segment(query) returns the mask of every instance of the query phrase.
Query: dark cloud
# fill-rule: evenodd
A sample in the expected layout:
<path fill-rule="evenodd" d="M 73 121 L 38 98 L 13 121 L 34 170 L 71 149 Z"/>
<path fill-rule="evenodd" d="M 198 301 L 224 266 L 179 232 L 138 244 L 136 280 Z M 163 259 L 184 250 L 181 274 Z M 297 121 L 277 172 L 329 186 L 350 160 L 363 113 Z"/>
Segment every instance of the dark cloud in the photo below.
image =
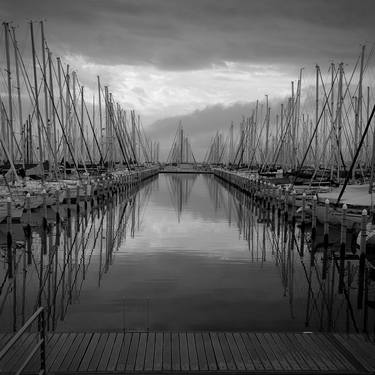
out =
<path fill-rule="evenodd" d="M 21 24 L 30 19 L 39 20 L 43 18 L 47 20 L 46 27 L 48 40 L 57 51 L 86 55 L 93 61 L 108 64 L 151 64 L 163 69 L 193 69 L 229 61 L 235 61 L 270 64 L 301 65 L 333 59 L 345 60 L 357 53 L 359 43 L 372 42 L 375 29 L 373 20 L 374 0 L 362 0 L 358 2 L 350 0 L 251 0 L 204 0 L 188 1 L 166 0 L 68 0 L 62 1 L 32 0 L 2 1 L 0 8 L 3 19 Z"/>

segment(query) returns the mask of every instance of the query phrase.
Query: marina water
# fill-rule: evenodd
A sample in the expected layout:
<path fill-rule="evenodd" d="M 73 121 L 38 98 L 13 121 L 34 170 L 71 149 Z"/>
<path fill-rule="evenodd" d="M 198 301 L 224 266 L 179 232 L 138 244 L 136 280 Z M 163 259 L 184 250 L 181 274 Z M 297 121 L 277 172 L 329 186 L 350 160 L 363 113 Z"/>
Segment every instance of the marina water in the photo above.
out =
<path fill-rule="evenodd" d="M 209 174 L 173 174 L 161 174 L 146 181 L 139 189 L 115 196 L 104 204 L 98 205 L 90 203 L 87 208 L 72 206 L 71 218 L 66 217 L 67 206 L 61 207 L 64 220 L 59 225 L 51 218 L 46 234 L 38 225 L 32 226 L 32 237 L 28 242 L 24 233 L 24 223 L 14 224 L 12 229 L 15 245 L 15 275 L 10 281 L 6 277 L 6 251 L 2 249 L 0 331 L 9 331 L 20 327 L 40 302 L 47 307 L 48 329 L 59 331 L 106 331 L 141 330 L 292 331 L 323 330 L 352 331 L 363 315 L 351 312 L 346 295 L 337 293 L 337 280 L 332 267 L 332 276 L 323 282 L 319 276 L 321 255 L 317 249 L 315 267 L 311 269 L 308 232 L 305 233 L 305 253 L 301 255 L 298 250 L 302 234 L 297 226 L 292 239 L 289 227 L 285 223 L 267 218 L 245 194 Z M 2 244 L 6 243 L 4 224 L 1 232 Z M 36 222 L 40 220 L 41 212 L 33 213 Z M 54 212 L 49 212 L 49 218 L 54 217 Z"/>

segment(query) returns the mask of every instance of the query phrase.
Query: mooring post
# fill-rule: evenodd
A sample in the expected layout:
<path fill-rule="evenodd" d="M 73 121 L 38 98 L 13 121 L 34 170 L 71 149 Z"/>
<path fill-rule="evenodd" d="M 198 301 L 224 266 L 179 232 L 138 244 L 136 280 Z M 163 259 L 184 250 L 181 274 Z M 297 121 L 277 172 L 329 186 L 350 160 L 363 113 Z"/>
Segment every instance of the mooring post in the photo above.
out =
<path fill-rule="evenodd" d="M 363 302 L 364 282 L 365 267 L 366 253 L 367 227 L 367 211 L 365 208 L 362 212 L 361 228 L 360 241 L 360 253 L 359 260 L 358 283 L 357 307 L 357 308 L 362 310 L 363 306 Z"/>
<path fill-rule="evenodd" d="M 341 224 L 340 243 L 340 257 L 339 274 L 339 278 L 338 293 L 342 295 L 344 288 L 345 263 L 346 249 L 346 242 L 347 228 L 346 223 L 347 205 L 343 203 L 342 210 Z"/>

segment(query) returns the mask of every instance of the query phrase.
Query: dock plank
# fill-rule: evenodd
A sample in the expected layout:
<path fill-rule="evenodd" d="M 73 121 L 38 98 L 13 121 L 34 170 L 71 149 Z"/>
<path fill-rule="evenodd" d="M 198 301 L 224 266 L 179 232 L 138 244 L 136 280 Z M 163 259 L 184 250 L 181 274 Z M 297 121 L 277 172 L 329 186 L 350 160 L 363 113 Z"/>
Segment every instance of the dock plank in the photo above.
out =
<path fill-rule="evenodd" d="M 162 369 L 165 370 L 169 371 L 172 369 L 171 358 L 171 334 L 167 332 L 163 332 L 163 345 L 162 364 Z"/>
<path fill-rule="evenodd" d="M 333 334 L 333 335 L 347 352 L 354 356 L 355 358 L 365 370 L 371 372 L 375 371 L 375 353 L 370 356 L 365 352 L 361 351 L 360 346 L 357 346 L 357 343 L 348 335 Z M 374 364 L 371 362 L 374 361 Z"/>
<path fill-rule="evenodd" d="M 304 334 L 300 334 L 300 337 L 307 342 L 307 343 L 312 351 L 313 349 L 317 355 L 330 371 L 335 370 L 335 366 L 332 362 L 331 360 L 326 353 L 326 348 L 322 349 L 317 342 L 315 338 L 315 335 L 311 335 L 310 333 L 302 333 Z"/>
<path fill-rule="evenodd" d="M 315 361 L 310 357 L 304 346 L 300 344 L 296 337 L 291 333 L 284 334 L 280 334 L 281 339 L 285 342 L 290 351 L 294 356 L 302 369 L 307 370 L 318 371 L 319 367 Z"/>
<path fill-rule="evenodd" d="M 153 332 L 149 333 L 148 334 L 145 358 L 144 365 L 144 369 L 145 371 L 149 371 L 153 370 L 154 357 L 155 345 L 155 340 L 156 334 Z"/>
<path fill-rule="evenodd" d="M 144 368 L 145 356 L 146 352 L 147 340 L 147 333 L 143 332 L 140 335 L 137 353 L 136 357 L 135 368 L 136 371 L 142 371 Z"/>
<path fill-rule="evenodd" d="M 108 370 L 108 363 L 112 353 L 112 351 L 117 335 L 116 333 L 109 333 L 104 349 L 97 367 L 97 371 L 104 371 Z"/>
<path fill-rule="evenodd" d="M 15 343 L 9 350 L 5 356 L 3 358 L 0 364 L 0 371 L 3 372 L 9 372 L 10 370 L 14 365 L 14 359 L 17 358 L 24 349 L 24 345 L 28 345 L 28 340 L 31 340 L 32 337 L 31 334 L 23 334 Z"/>
<path fill-rule="evenodd" d="M 46 359 L 46 367 L 48 370 L 49 364 L 49 358 L 53 349 L 55 345 L 58 341 L 60 337 L 60 335 L 52 333 L 47 333 L 46 336 L 46 351 L 45 355 Z M 40 351 L 37 352 L 37 353 L 32 359 L 26 367 L 24 371 L 27 372 L 38 372 L 40 369 Z"/>
<path fill-rule="evenodd" d="M 100 334 L 98 333 L 94 333 L 83 356 L 77 371 L 88 371 L 88 368 L 91 361 L 91 359 L 95 351 L 97 345 L 100 338 Z"/>
<path fill-rule="evenodd" d="M 72 358 L 72 360 L 68 368 L 69 371 L 78 371 L 79 367 L 88 347 L 90 342 L 93 335 L 92 333 L 85 333 L 83 338 L 80 344 Z"/>
<path fill-rule="evenodd" d="M 232 335 L 239 351 L 245 367 L 247 371 L 248 370 L 252 371 L 256 370 L 255 366 L 248 352 L 247 351 L 241 336 L 238 332 L 237 332 Z"/>
<path fill-rule="evenodd" d="M 125 333 L 120 351 L 116 369 L 118 371 L 124 372 L 126 364 L 130 346 L 131 341 L 132 337 L 132 333 L 126 332 L 128 333 Z"/>
<path fill-rule="evenodd" d="M 69 373 L 88 372 L 92 373 L 161 372 L 257 372 L 310 373 L 319 372 L 340 373 L 362 373 L 375 371 L 375 345 L 358 335 L 350 335 L 323 333 L 285 333 L 267 332 L 261 333 L 239 332 L 206 332 L 180 332 L 86 333 L 56 333 L 48 334 L 46 352 L 48 370 L 52 373 Z M 37 341 L 37 333 L 27 335 L 9 354 L 1 364 L 3 372 L 13 371 L 26 358 L 33 343 Z M 25 372 L 38 371 L 39 361 L 34 359 Z M 3 334 L 0 339 L 5 340 Z"/>
<path fill-rule="evenodd" d="M 198 360 L 195 342 L 195 338 L 193 333 L 187 333 L 188 351 L 189 355 L 189 359 L 190 369 L 193 371 L 198 371 L 199 369 Z"/>
<path fill-rule="evenodd" d="M 195 341 L 197 354 L 199 370 L 202 371 L 207 371 L 208 369 L 208 365 L 205 351 L 203 341 L 202 335 L 199 331 L 194 334 L 195 338 Z"/>
<path fill-rule="evenodd" d="M 320 333 L 315 333 L 314 337 L 320 346 L 325 348 L 325 351 L 333 363 L 336 369 L 345 370 L 355 370 L 355 368 L 339 350 L 333 341 L 329 340 L 324 334 Z"/>
<path fill-rule="evenodd" d="M 257 348 L 254 346 L 246 333 L 240 333 L 239 336 L 240 336 L 247 351 L 254 365 L 255 369 L 255 370 L 259 371 L 259 370 L 263 371 L 265 368 L 263 364 L 261 359 L 261 355 L 258 352 Z"/>
<path fill-rule="evenodd" d="M 128 356 L 125 368 L 127 372 L 128 371 L 134 371 L 139 342 L 140 337 L 140 333 L 136 332 L 132 334 L 132 339 L 130 344 Z"/>
<path fill-rule="evenodd" d="M 155 335 L 155 341 L 154 356 L 153 369 L 156 371 L 161 371 L 162 369 L 163 359 L 162 361 L 163 355 L 163 333 L 159 332 L 158 331 Z"/>
<path fill-rule="evenodd" d="M 59 335 L 53 334 L 48 333 L 47 335 L 46 333 L 46 366 L 48 369 L 49 363 L 49 357 L 52 350 L 55 344 L 59 338 Z M 38 351 L 33 357 L 26 367 L 24 371 L 25 372 L 38 372 L 40 369 L 40 351 Z"/>
<path fill-rule="evenodd" d="M 73 361 L 74 355 L 79 347 L 83 339 L 84 335 L 83 333 L 78 333 L 80 334 L 74 335 L 76 336 L 65 357 L 61 363 L 58 367 L 59 372 L 60 371 L 67 371 L 71 362 Z"/>
<path fill-rule="evenodd" d="M 350 340 L 353 340 L 353 343 L 356 342 L 356 346 L 364 353 L 367 353 L 367 357 L 369 362 L 373 368 L 374 370 L 375 368 L 375 343 L 374 341 L 370 341 L 365 335 L 357 334 L 352 334 L 348 336 L 350 336 Z"/>
<path fill-rule="evenodd" d="M 109 360 L 107 364 L 107 371 L 111 372 L 115 371 L 119 358 L 124 335 L 123 333 L 116 334 L 115 342 L 114 340 L 112 351 Z"/>
<path fill-rule="evenodd" d="M 59 352 L 50 368 L 50 371 L 54 371 L 58 370 L 61 364 L 65 358 L 74 342 L 77 336 L 76 334 L 72 333 L 67 337 L 67 338 L 64 343 L 61 347 L 59 351 Z"/>
<path fill-rule="evenodd" d="M 307 334 L 299 333 L 294 333 L 290 335 L 292 339 L 297 341 L 299 346 L 299 350 L 304 352 L 305 353 L 305 357 L 309 359 L 310 363 L 313 361 L 316 365 L 318 369 L 319 370 L 324 371 L 328 371 L 329 369 L 328 367 L 325 363 L 320 356 L 318 352 L 316 352 L 314 347 L 304 340 L 303 336 Z"/>
<path fill-rule="evenodd" d="M 47 358 L 47 370 L 48 372 L 51 368 L 57 356 L 59 356 L 60 351 L 64 343 L 67 339 L 69 335 L 70 334 L 64 333 L 63 333 L 59 335 L 58 339 L 48 357 Z"/>
<path fill-rule="evenodd" d="M 286 357 L 286 353 L 282 351 L 282 347 L 280 343 L 276 343 L 272 336 L 268 333 L 264 333 L 263 336 L 265 340 L 269 345 L 271 349 L 281 366 L 284 371 L 289 371 L 293 370 L 293 369 Z"/>
<path fill-rule="evenodd" d="M 209 370 L 211 371 L 215 371 L 218 369 L 214 352 L 210 336 L 208 332 L 203 332 L 202 334 L 203 342 L 205 350 L 208 366 Z"/>
<path fill-rule="evenodd" d="M 268 357 L 265 350 L 259 342 L 258 338 L 257 338 L 255 333 L 247 333 L 247 337 L 249 341 L 248 343 L 251 345 L 251 350 L 252 350 L 257 353 L 263 365 L 265 370 L 270 371 L 274 369 L 271 362 Z"/>
<path fill-rule="evenodd" d="M 212 332 L 210 333 L 211 339 L 211 341 L 218 368 L 221 371 L 226 371 L 227 369 L 226 363 L 217 334 L 216 332 Z"/>
<path fill-rule="evenodd" d="M 181 370 L 184 371 L 189 371 L 190 367 L 189 364 L 189 357 L 188 348 L 187 337 L 185 332 L 181 333 L 179 333 L 180 351 Z"/>
<path fill-rule="evenodd" d="M 25 334 L 24 337 L 18 348 L 8 360 L 4 367 L 4 371 L 13 371 L 17 370 L 33 349 L 33 343 L 36 344 L 38 335 L 32 333 L 30 334 Z M 39 352 L 34 355 L 38 357 Z"/>
<path fill-rule="evenodd" d="M 305 362 L 303 361 L 299 358 L 295 356 L 295 352 L 294 348 L 290 345 L 288 341 L 284 341 L 281 336 L 277 333 L 271 333 L 270 335 L 280 349 L 282 357 L 283 356 L 285 356 L 293 371 L 304 371 L 308 369 Z"/>
<path fill-rule="evenodd" d="M 364 335 L 360 334 L 343 334 L 340 336 L 346 337 L 352 345 L 356 347 L 358 351 L 360 351 L 366 357 L 366 361 L 369 363 L 373 370 L 375 370 L 375 343 L 368 340 Z M 333 342 L 339 343 L 334 335 L 329 336 Z M 344 349 L 344 355 L 348 353 Z M 355 365 L 359 361 L 354 361 Z M 340 344 L 340 348 L 344 348 L 341 346 Z"/>
<path fill-rule="evenodd" d="M 172 370 L 175 371 L 180 371 L 181 367 L 180 358 L 180 348 L 179 337 L 178 333 L 174 332 L 173 331 L 171 338 L 171 350 Z"/>
<path fill-rule="evenodd" d="M 236 370 L 236 365 L 230 349 L 226 338 L 225 333 L 221 332 L 217 334 L 219 339 L 220 344 L 228 370 Z"/>
<path fill-rule="evenodd" d="M 283 368 L 281 364 L 275 354 L 270 345 L 265 338 L 264 333 L 256 333 L 256 336 L 265 352 L 267 357 L 271 363 L 272 366 L 274 370 L 279 371 L 283 370 Z"/>
<path fill-rule="evenodd" d="M 106 333 L 102 333 L 104 334 L 100 334 L 100 337 L 97 344 L 90 361 L 88 365 L 88 371 L 96 371 L 102 356 L 108 338 L 108 334 Z"/>
<path fill-rule="evenodd" d="M 229 347 L 238 370 L 243 371 L 245 370 L 245 366 L 242 359 L 241 355 L 237 346 L 236 342 L 232 333 L 226 332 L 226 336 Z"/>

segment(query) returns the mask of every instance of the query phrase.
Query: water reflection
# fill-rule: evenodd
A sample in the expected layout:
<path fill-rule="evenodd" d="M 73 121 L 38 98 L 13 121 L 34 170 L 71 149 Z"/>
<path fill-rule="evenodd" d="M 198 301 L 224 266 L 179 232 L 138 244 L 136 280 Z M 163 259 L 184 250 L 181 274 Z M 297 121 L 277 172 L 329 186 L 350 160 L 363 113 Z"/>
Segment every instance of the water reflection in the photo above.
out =
<path fill-rule="evenodd" d="M 48 329 L 65 331 L 114 330 L 163 330 L 182 329 L 298 331 L 305 330 L 362 330 L 365 323 L 373 328 L 374 318 L 367 309 L 358 310 L 355 306 L 357 262 L 353 260 L 345 261 L 344 287 L 342 294 L 338 288 L 338 261 L 335 257 L 325 258 L 324 274 L 319 229 L 317 242 L 312 245 L 309 227 L 304 231 L 292 225 L 291 215 L 278 215 L 276 209 L 264 210 L 248 196 L 210 175 L 166 174 L 146 182 L 139 191 L 127 191 L 102 204 L 62 206 L 59 210 L 64 220 L 56 222 L 55 210 L 46 214 L 49 218 L 47 228 L 32 226 L 28 237 L 25 223 L 12 226 L 14 278 L 7 277 L 6 227 L 1 227 L 2 265 L 0 272 L 1 288 L 0 329 L 7 331 L 18 328 L 40 303 L 48 308 Z M 331 227 L 331 249 L 336 247 L 340 236 Z M 30 222 L 40 220 L 40 213 L 35 213 Z M 370 298 L 373 291 L 370 283 L 368 293 Z"/>

